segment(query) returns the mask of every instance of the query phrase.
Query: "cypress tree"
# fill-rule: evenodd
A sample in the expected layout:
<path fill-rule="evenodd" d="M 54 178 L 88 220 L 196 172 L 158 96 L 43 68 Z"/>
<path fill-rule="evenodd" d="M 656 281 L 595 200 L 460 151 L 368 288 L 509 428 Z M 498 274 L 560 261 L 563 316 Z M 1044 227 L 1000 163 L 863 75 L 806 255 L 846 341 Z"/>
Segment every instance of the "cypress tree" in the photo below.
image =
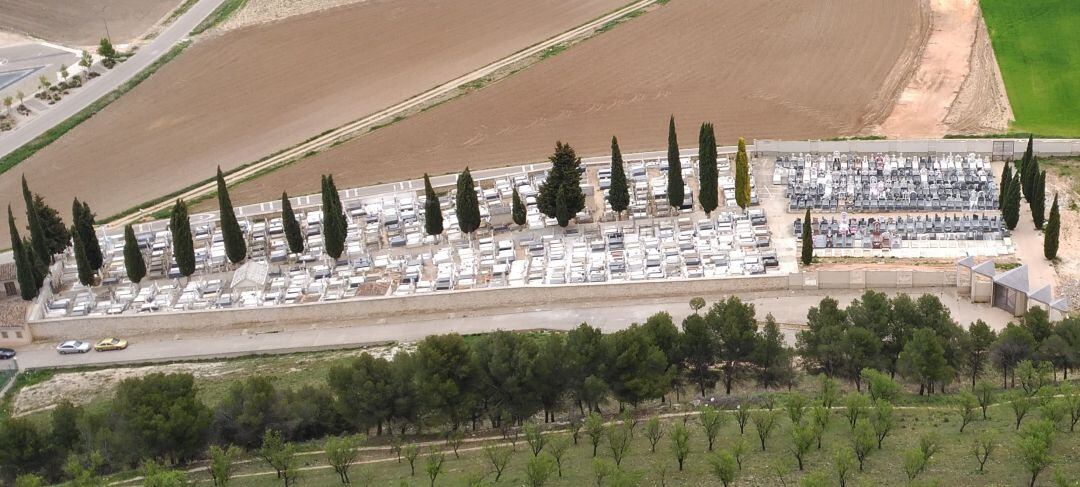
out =
<path fill-rule="evenodd" d="M 1023 156 L 1021 160 L 1022 167 L 1034 159 L 1033 146 L 1033 135 L 1029 133 L 1029 139 Z"/>
<path fill-rule="evenodd" d="M 456 206 L 456 216 L 460 230 L 466 234 L 470 234 L 474 232 L 480 227 L 481 221 L 478 199 L 476 194 L 474 182 L 468 167 L 457 177 Z"/>
<path fill-rule="evenodd" d="M 180 273 L 184 277 L 190 277 L 194 272 L 196 266 L 193 243 L 187 206 L 183 199 L 178 199 L 171 212 L 169 228 L 172 236 L 172 246 L 173 258 L 176 263 Z"/>
<path fill-rule="evenodd" d="M 328 256 L 336 260 L 343 254 L 347 233 L 347 223 L 344 216 L 339 194 L 331 175 L 324 175 L 322 181 L 322 201 L 324 248 Z"/>
<path fill-rule="evenodd" d="M 571 146 L 557 141 L 555 153 L 548 158 L 552 165 L 547 177 L 539 190 L 537 201 L 539 210 L 550 218 L 556 218 L 556 200 L 562 186 L 566 186 L 568 198 L 566 202 L 568 211 L 575 215 L 585 208 L 585 197 L 580 188 L 580 160 Z"/>
<path fill-rule="evenodd" d="M 44 283 L 49 271 L 48 267 L 42 265 L 40 259 L 38 259 L 30 240 L 24 239 L 22 245 L 24 255 L 24 259 L 31 271 L 32 288 L 34 289 L 34 296 L 36 297 Z"/>
<path fill-rule="evenodd" d="M 736 173 L 735 180 L 736 202 L 740 208 L 745 209 L 750 205 L 751 195 L 749 165 L 745 142 L 744 138 L 740 137 L 738 143 L 738 151 L 736 155 Z"/>
<path fill-rule="evenodd" d="M 1016 227 L 1019 216 L 1021 194 L 1021 188 L 1020 175 L 1016 174 L 1008 186 L 1002 210 L 1003 218 L 1007 229 L 1012 230 Z"/>
<path fill-rule="evenodd" d="M 611 185 L 609 189 L 608 199 L 613 211 L 620 215 L 628 208 L 630 200 L 628 185 L 625 173 L 624 164 L 618 144 L 617 138 L 613 135 L 611 143 Z"/>
<path fill-rule="evenodd" d="M 85 202 L 80 202 L 76 197 L 73 202 L 72 209 L 73 228 L 78 232 L 83 244 L 87 260 L 91 268 L 96 271 L 102 267 L 103 263 L 103 258 L 100 247 L 94 227 L 94 217 L 89 207 Z"/>
<path fill-rule="evenodd" d="M 570 202 L 573 197 L 568 187 L 564 185 L 561 187 L 556 199 L 556 220 L 561 227 L 565 227 L 568 226 L 570 219 L 574 218 L 575 213 L 570 211 Z"/>
<path fill-rule="evenodd" d="M 146 273 L 145 261 L 137 240 L 132 226 L 129 224 L 125 226 L 124 260 L 126 273 L 130 281 L 137 284 L 145 277 Z"/>
<path fill-rule="evenodd" d="M 38 268 L 40 272 L 44 272 L 50 263 L 51 259 L 45 233 L 37 211 L 37 207 L 34 203 L 34 199 L 32 194 L 28 187 L 25 175 L 22 176 L 22 189 L 27 217 L 27 225 L 30 231 L 30 239 L 36 260 L 39 264 Z"/>
<path fill-rule="evenodd" d="M 712 123 L 703 123 L 700 130 L 699 137 L 699 200 L 703 210 L 709 215 L 718 207 L 718 186 L 717 153 L 714 130 Z"/>
<path fill-rule="evenodd" d="M 813 241 L 810 210 L 807 208 L 802 225 L 802 237 L 801 258 L 803 265 L 809 266 L 813 260 Z"/>
<path fill-rule="evenodd" d="M 1036 179 L 1033 191 L 1033 198 L 1030 205 L 1033 220 L 1036 230 L 1041 230 L 1045 221 L 1045 188 L 1046 170 L 1040 172 L 1040 176 Z"/>
<path fill-rule="evenodd" d="M 1005 162 L 1002 172 L 1001 179 L 999 183 L 999 187 L 998 204 L 999 210 L 1003 210 L 1003 205 L 1007 191 L 1007 185 L 1011 182 L 1013 175 L 1012 166 L 1009 162 Z"/>
<path fill-rule="evenodd" d="M 226 254 L 231 263 L 236 264 L 246 259 L 246 240 L 243 231 L 238 223 L 223 174 L 219 165 L 216 176 L 220 223 Z"/>
<path fill-rule="evenodd" d="M 428 174 L 425 172 L 424 177 L 425 193 L 426 197 L 425 206 L 425 230 L 428 235 L 435 236 L 441 235 L 444 230 L 443 217 L 439 199 L 432 186 Z"/>
<path fill-rule="evenodd" d="M 89 286 L 93 284 L 94 280 L 94 272 L 91 268 L 87 258 L 85 246 L 83 243 L 81 235 L 79 230 L 73 226 L 70 230 L 72 237 L 73 244 L 76 263 L 78 280 L 83 286 Z"/>
<path fill-rule="evenodd" d="M 18 231 L 10 204 L 8 207 L 8 221 L 14 259 L 16 264 L 16 273 L 22 299 L 29 301 L 34 299 L 38 293 L 35 276 L 37 264 L 29 259 L 24 243 Z"/>
<path fill-rule="evenodd" d="M 89 235 L 84 235 L 84 245 L 86 246 L 88 258 L 92 268 L 98 270 L 102 268 L 104 263 L 103 256 L 95 229 L 96 223 L 96 216 L 91 210 L 87 202 L 83 201 L 83 214 L 89 229 Z"/>
<path fill-rule="evenodd" d="M 514 185 L 512 199 L 512 218 L 514 223 L 518 225 L 525 225 L 527 219 L 527 215 L 525 205 L 521 198 L 516 186 Z"/>
<path fill-rule="evenodd" d="M 1060 222 L 1060 216 L 1057 193 L 1055 193 L 1053 202 L 1050 210 L 1049 217 L 1044 234 L 1044 256 L 1049 260 L 1054 260 L 1057 256 L 1059 244 Z"/>
<path fill-rule="evenodd" d="M 673 210 L 677 211 L 683 203 L 684 199 L 684 183 L 682 177 L 680 154 L 677 138 L 673 114 L 669 121 L 668 144 L 668 152 L 667 156 L 668 160 L 667 189 L 668 201 Z"/>
<path fill-rule="evenodd" d="M 283 191 L 281 199 L 283 228 L 289 248 L 290 253 L 297 254 L 303 252 L 304 248 L 305 240 L 299 224 L 297 220 L 288 195 Z"/>

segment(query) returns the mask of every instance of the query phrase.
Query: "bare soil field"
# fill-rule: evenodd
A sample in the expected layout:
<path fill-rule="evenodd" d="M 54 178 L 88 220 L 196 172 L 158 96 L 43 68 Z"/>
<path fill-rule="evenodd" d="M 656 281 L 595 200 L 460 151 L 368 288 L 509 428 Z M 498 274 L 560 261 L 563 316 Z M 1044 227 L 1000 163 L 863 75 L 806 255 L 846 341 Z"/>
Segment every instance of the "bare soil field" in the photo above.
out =
<path fill-rule="evenodd" d="M 221 31 L 234 30 L 243 27 L 275 21 L 294 16 L 301 15 L 331 8 L 371 0 L 248 0 L 242 8 L 236 12 L 216 28 Z"/>
<path fill-rule="evenodd" d="M 105 22 L 115 44 L 125 44 L 141 36 L 179 4 L 180 0 L 0 0 L 0 30 L 7 30 L 71 46 L 87 46 L 96 45 L 102 37 L 106 36 Z"/>
<path fill-rule="evenodd" d="M 61 209 L 74 195 L 87 200 L 100 217 L 107 216 L 213 176 L 216 165 L 227 170 L 255 160 L 410 97 L 630 3 L 623 0 L 583 0 L 568 4 L 555 0 L 461 0 L 450 3 L 432 0 L 372 0 L 362 3 L 230 32 L 199 42 L 126 95 L 13 170 L 0 175 L 0 207 L 19 194 L 19 178 L 24 172 L 34 190 Z M 6 247 L 7 232 L 0 232 L 0 248 Z"/>
<path fill-rule="evenodd" d="M 794 9 L 789 1 L 773 0 L 756 2 L 680 0 L 637 18 L 489 86 L 237 187 L 232 193 L 234 202 L 253 202 L 276 198 L 284 188 L 297 193 L 318 191 L 318 173 L 333 173 L 340 188 L 410 178 L 425 173 L 443 173 L 545 159 L 558 139 L 571 143 L 581 156 L 606 154 L 612 133 L 618 135 L 623 152 L 664 147 L 668 114 L 675 114 L 682 144 L 693 147 L 700 122 L 713 121 L 720 144 L 733 144 L 737 138 L 809 138 L 853 135 L 884 120 L 900 90 L 906 86 L 930 23 L 926 4 L 916 0 L 815 0 Z"/>
<path fill-rule="evenodd" d="M 929 0 L 928 4 L 932 14 L 932 29 L 925 47 L 919 55 L 918 67 L 888 118 L 871 132 L 897 138 L 939 137 L 952 133 L 977 134 L 1003 131 L 1007 129 L 1012 113 L 1002 80 L 977 0 Z"/>

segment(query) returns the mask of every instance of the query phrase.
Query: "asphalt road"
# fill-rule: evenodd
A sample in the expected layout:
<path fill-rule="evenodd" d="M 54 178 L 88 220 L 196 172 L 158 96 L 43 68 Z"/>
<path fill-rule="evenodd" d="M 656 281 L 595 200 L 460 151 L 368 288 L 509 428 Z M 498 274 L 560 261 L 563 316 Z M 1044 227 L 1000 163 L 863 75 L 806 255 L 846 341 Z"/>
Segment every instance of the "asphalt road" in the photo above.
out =
<path fill-rule="evenodd" d="M 521 330 L 541 328 L 569 330 L 584 322 L 608 332 L 628 327 L 631 323 L 642 322 L 655 312 L 666 311 L 679 323 L 690 313 L 689 296 L 621 303 L 606 303 L 602 306 L 554 309 L 534 309 L 479 316 L 447 316 L 423 318 L 411 317 L 377 323 L 338 328 L 311 329 L 250 335 L 240 334 L 190 338 L 133 340 L 127 350 L 69 355 L 59 355 L 48 343 L 19 348 L 18 363 L 21 368 L 66 367 L 218 358 L 256 354 L 269 354 L 342 348 L 395 341 L 417 341 L 429 335 L 455 332 L 463 334 L 482 333 L 497 330 Z M 803 292 L 749 293 L 742 298 L 754 304 L 759 320 L 770 312 L 781 324 L 788 343 L 794 345 L 796 333 L 805 322 L 808 308 L 817 305 L 824 294 L 829 294 L 845 306 L 862 292 L 840 290 L 832 292 Z M 994 329 L 1002 329 L 1011 318 L 1004 311 L 958 299 L 955 295 L 933 290 L 951 310 L 953 318 L 965 326 L 976 319 L 982 318 Z M 70 337 L 95 342 L 104 337 Z M 722 297 L 704 296 L 709 302 Z M 922 293 L 913 289 L 910 293 Z"/>
<path fill-rule="evenodd" d="M 141 46 L 133 56 L 106 73 L 75 91 L 61 102 L 44 112 L 21 123 L 17 129 L 0 136 L 0 158 L 25 144 L 61 122 L 69 118 L 95 101 L 123 84 L 167 52 L 176 44 L 185 39 L 192 29 L 225 1 L 223 0 L 201 0 L 181 16 L 176 19 L 148 44 Z"/>

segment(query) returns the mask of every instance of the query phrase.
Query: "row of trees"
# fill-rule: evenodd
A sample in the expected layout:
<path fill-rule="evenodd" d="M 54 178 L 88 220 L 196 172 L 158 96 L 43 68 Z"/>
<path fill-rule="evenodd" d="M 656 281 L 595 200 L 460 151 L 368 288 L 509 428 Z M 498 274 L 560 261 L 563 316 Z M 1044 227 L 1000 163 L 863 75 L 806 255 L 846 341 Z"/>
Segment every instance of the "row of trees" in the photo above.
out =
<path fill-rule="evenodd" d="M 948 383 L 970 380 L 979 406 L 989 405 L 992 388 L 979 378 L 991 367 L 1000 368 L 1005 387 L 1018 385 L 1023 397 L 1032 397 L 1060 374 L 1080 365 L 1080 318 L 1051 324 L 1037 308 L 997 335 L 979 321 L 966 330 L 957 326 L 935 296 L 889 298 L 872 290 L 844 309 L 829 297 L 808 311 L 808 329 L 799 333 L 795 349 L 787 347 L 777 323 L 769 316 L 759 325 L 753 306 L 734 296 L 707 307 L 700 297 L 690 303 L 694 311 L 678 327 L 666 312 L 608 335 L 585 323 L 568 333 L 522 334 L 500 331 L 469 340 L 454 334 L 427 337 L 412 350 L 385 359 L 366 354 L 329 369 L 326 385 L 286 389 L 259 375 L 233 385 L 213 409 L 202 403 L 190 375 L 154 375 L 122 382 L 108 410 L 85 410 L 65 404 L 52 413 L 51 428 L 42 428 L 25 418 L 0 421 L 0 470 L 11 477 L 29 472 L 55 476 L 61 460 L 72 454 L 83 460 L 95 455 L 103 469 L 127 469 L 148 458 L 172 464 L 200 456 L 209 443 L 238 445 L 251 449 L 262 447 L 267 431 L 275 430 L 283 441 L 302 441 L 341 433 L 401 434 L 439 429 L 451 433 L 488 427 L 507 432 L 543 414 L 545 423 L 563 418 L 581 418 L 615 402 L 620 409 L 684 395 L 704 396 L 718 386 L 728 395 L 747 382 L 768 389 L 791 387 L 798 379 L 797 363 L 808 373 L 822 373 L 829 405 L 838 400 L 835 378 L 851 381 L 860 397 L 865 389 L 870 401 L 894 399 L 902 387 L 892 377 L 904 378 L 922 393 L 942 392 Z M 846 409 L 858 412 L 861 405 L 851 402 Z M 1024 415 L 1017 413 L 1017 428 Z"/>
<path fill-rule="evenodd" d="M 1044 257 L 1049 260 L 1056 259 L 1059 245 L 1060 229 L 1060 210 L 1058 204 L 1058 197 L 1055 192 L 1048 219 L 1046 215 L 1046 171 L 1039 168 L 1039 161 L 1033 150 L 1033 139 L 1030 135 L 1026 150 L 1020 161 L 1011 164 L 1006 161 L 1001 176 L 999 198 L 999 206 L 1007 228 L 1012 231 L 1017 226 L 1020 213 L 1021 197 L 1028 202 L 1035 229 L 1043 231 L 1044 241 Z M 1012 172 L 1015 164 L 1016 172 Z"/>

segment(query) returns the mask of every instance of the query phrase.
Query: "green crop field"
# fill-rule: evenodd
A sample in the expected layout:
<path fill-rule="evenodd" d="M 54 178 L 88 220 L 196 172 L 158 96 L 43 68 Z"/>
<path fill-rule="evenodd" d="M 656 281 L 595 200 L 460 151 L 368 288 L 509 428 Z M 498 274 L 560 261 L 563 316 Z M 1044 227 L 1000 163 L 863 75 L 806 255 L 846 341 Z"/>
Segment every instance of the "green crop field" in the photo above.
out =
<path fill-rule="evenodd" d="M 1075 0 L 980 0 L 982 9 L 1016 120 L 1010 130 L 1016 132 L 1029 132 L 1049 136 L 1080 136 L 1080 4 Z"/>

